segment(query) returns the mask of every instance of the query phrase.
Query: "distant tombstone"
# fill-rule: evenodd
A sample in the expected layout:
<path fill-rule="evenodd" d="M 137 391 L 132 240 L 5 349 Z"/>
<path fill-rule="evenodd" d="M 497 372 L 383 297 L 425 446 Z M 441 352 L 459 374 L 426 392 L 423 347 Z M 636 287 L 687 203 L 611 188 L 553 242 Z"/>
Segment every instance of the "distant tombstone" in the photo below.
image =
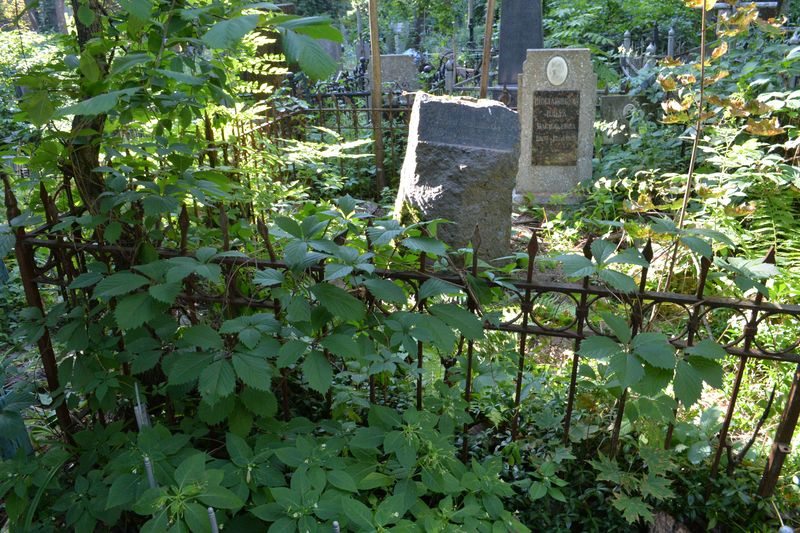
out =
<path fill-rule="evenodd" d="M 341 68 L 342 52 L 342 48 L 341 43 L 325 39 L 320 39 L 317 41 L 325 51 L 336 63 Z"/>
<path fill-rule="evenodd" d="M 497 87 L 493 90 L 496 99 L 505 86 L 510 94 L 512 103 L 516 102 L 518 77 L 522 70 L 528 49 L 539 49 L 543 48 L 542 5 L 541 0 L 504 0 L 501 5 L 500 16 L 499 51 Z"/>
<path fill-rule="evenodd" d="M 403 54 L 391 54 L 387 55 L 381 55 L 381 81 L 385 90 L 394 91 L 398 90 L 402 91 L 413 92 L 420 89 L 419 72 L 412 56 Z M 371 68 L 369 71 L 369 78 L 371 78 Z"/>
<path fill-rule="evenodd" d="M 478 100 L 462 97 L 435 96 L 420 92 L 415 97 L 410 120 L 408 141 L 395 208 L 396 217 L 429 220 L 443 218 L 454 222 L 438 226 L 438 237 L 454 248 L 467 247 L 474 233 L 475 225 L 479 223 L 481 239 L 480 255 L 489 260 L 509 254 L 511 225 L 512 197 L 519 154 L 519 121 L 516 112 L 493 100 Z"/>
<path fill-rule="evenodd" d="M 522 74 L 518 106 L 521 125 L 521 142 L 517 190 L 521 194 L 532 193 L 538 201 L 548 203 L 553 195 L 564 195 L 570 193 L 581 180 L 591 177 L 592 165 L 597 78 L 593 71 L 590 51 L 586 49 L 545 49 L 528 51 Z"/>
<path fill-rule="evenodd" d="M 599 98 L 600 119 L 605 125 L 602 132 L 603 143 L 608 145 L 617 144 L 624 144 L 629 140 L 630 134 L 629 123 L 631 115 L 636 108 L 636 101 L 635 97 L 627 95 L 604 95 Z"/>

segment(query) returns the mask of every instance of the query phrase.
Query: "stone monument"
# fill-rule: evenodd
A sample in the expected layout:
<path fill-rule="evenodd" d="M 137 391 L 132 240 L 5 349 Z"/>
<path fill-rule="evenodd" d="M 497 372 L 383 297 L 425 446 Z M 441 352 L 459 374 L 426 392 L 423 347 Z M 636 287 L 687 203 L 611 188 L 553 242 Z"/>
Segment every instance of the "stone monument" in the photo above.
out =
<path fill-rule="evenodd" d="M 503 0 L 500 13 L 499 50 L 497 88 L 493 88 L 493 94 L 497 100 L 505 87 L 508 89 L 511 105 L 516 103 L 518 76 L 522 72 L 523 64 L 526 59 L 527 50 L 543 48 L 542 5 L 541 0 Z"/>
<path fill-rule="evenodd" d="M 410 92 L 420 90 L 419 71 L 413 57 L 409 55 L 399 54 L 390 54 L 388 55 L 381 55 L 381 81 L 385 89 L 392 91 L 398 90 Z M 368 72 L 368 77 L 369 87 L 371 87 L 371 68 Z"/>
<path fill-rule="evenodd" d="M 444 218 L 454 223 L 438 226 L 438 237 L 454 248 L 468 246 L 477 223 L 480 227 L 481 243 L 480 257 L 491 259 L 507 255 L 510 247 L 512 196 L 519 155 L 519 121 L 516 112 L 493 100 L 479 100 L 462 97 L 435 96 L 420 92 L 415 97 L 410 120 L 408 141 L 394 214 L 406 222 Z"/>
<path fill-rule="evenodd" d="M 564 195 L 570 193 L 580 181 L 591 177 L 593 152 L 597 78 L 593 71 L 590 51 L 586 49 L 544 49 L 528 51 L 521 76 L 518 107 L 521 126 L 520 158 L 517 180 L 517 194 L 532 193 L 538 201 L 548 203 L 553 195 Z"/>
<path fill-rule="evenodd" d="M 600 120 L 605 123 L 602 133 L 603 143 L 607 145 L 620 144 L 625 144 L 628 140 L 630 136 L 630 132 L 629 123 L 631 115 L 636 108 L 636 100 L 634 96 L 616 94 L 614 95 L 602 95 L 599 99 Z"/>

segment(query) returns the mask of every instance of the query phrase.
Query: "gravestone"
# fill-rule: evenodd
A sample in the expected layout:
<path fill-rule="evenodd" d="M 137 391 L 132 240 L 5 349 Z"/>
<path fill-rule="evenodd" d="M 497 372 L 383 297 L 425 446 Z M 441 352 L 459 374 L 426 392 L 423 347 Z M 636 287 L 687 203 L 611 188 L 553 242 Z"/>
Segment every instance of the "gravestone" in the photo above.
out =
<path fill-rule="evenodd" d="M 516 104 L 518 77 L 521 73 L 528 49 L 541 49 L 543 45 L 542 12 L 541 0 L 503 0 L 500 12 L 499 51 L 497 86 L 492 91 L 497 100 L 504 87 L 508 89 L 511 105 Z"/>
<path fill-rule="evenodd" d="M 388 55 L 381 55 L 381 78 L 382 84 L 385 90 L 394 91 L 398 90 L 403 91 L 413 92 L 420 89 L 419 72 L 412 56 L 403 54 L 390 54 Z M 371 68 L 368 72 L 368 80 L 369 86 L 371 89 Z"/>
<path fill-rule="evenodd" d="M 608 145 L 613 144 L 624 144 L 629 140 L 630 134 L 629 122 L 631 115 L 636 108 L 636 101 L 635 97 L 628 95 L 602 95 L 599 100 L 600 120 L 605 123 L 602 133 L 603 143 Z"/>
<path fill-rule="evenodd" d="M 480 225 L 481 244 L 480 257 L 491 259 L 507 255 L 509 251 L 511 227 L 512 196 L 519 154 L 519 121 L 516 112 L 493 100 L 479 100 L 462 97 L 435 96 L 420 92 L 416 95 L 410 119 L 408 141 L 395 208 L 395 215 L 407 221 L 443 218 L 454 222 L 438 226 L 438 237 L 454 248 L 466 247 L 472 238 L 476 223 Z"/>
<path fill-rule="evenodd" d="M 341 68 L 342 56 L 342 47 L 341 43 L 325 39 L 320 39 L 317 41 L 324 50 L 336 63 L 339 69 Z"/>
<path fill-rule="evenodd" d="M 593 71 L 589 49 L 544 49 L 528 51 L 521 77 L 518 106 L 521 125 L 521 141 L 517 189 L 519 194 L 532 193 L 539 202 L 550 202 L 552 195 L 564 195 L 570 193 L 580 181 L 591 177 L 592 165 L 597 78 Z"/>

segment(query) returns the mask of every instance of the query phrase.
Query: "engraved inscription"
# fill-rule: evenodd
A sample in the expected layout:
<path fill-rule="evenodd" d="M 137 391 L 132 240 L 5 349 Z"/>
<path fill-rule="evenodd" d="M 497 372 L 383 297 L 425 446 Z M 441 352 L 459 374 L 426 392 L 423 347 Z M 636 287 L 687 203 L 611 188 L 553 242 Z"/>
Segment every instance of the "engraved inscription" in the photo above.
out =
<path fill-rule="evenodd" d="M 577 162 L 580 104 L 580 91 L 533 91 L 532 156 L 531 160 L 533 166 L 576 166 Z"/>

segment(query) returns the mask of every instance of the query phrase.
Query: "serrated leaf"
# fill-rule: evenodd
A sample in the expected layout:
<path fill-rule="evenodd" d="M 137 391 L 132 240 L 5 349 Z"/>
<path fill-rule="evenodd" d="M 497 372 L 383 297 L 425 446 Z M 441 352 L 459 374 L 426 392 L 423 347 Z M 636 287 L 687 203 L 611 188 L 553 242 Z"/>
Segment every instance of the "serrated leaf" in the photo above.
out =
<path fill-rule="evenodd" d="M 70 289 L 81 289 L 90 287 L 94 285 L 103 279 L 102 274 L 95 272 L 88 272 L 82 274 L 78 276 L 72 281 L 68 287 Z M 1 253 L 0 257 L 2 257 Z"/>
<path fill-rule="evenodd" d="M 248 33 L 256 28 L 260 19 L 260 15 L 244 15 L 215 23 L 202 37 L 203 42 L 211 48 L 222 49 L 231 49 Z"/>
<path fill-rule="evenodd" d="M 683 360 L 679 360 L 677 364 L 675 377 L 673 386 L 676 398 L 686 407 L 693 405 L 700 397 L 702 393 L 702 378 L 694 368 L 687 362 Z"/>
<path fill-rule="evenodd" d="M 124 331 L 137 328 L 141 326 L 145 323 L 153 319 L 158 315 L 159 309 L 155 301 L 146 293 L 139 293 L 124 297 L 118 301 L 114 313 L 117 324 Z"/>
<path fill-rule="evenodd" d="M 593 241 L 590 246 L 592 255 L 597 263 L 601 265 L 606 263 L 606 261 L 615 251 L 617 246 L 613 243 L 609 241 L 601 239 Z"/>
<path fill-rule="evenodd" d="M 332 334 L 321 340 L 320 345 L 331 352 L 341 357 L 353 359 L 358 355 L 359 351 L 357 343 L 352 336 L 341 334 Z"/>
<path fill-rule="evenodd" d="M 603 269 L 598 272 L 599 277 L 613 288 L 625 293 L 631 293 L 636 292 L 638 288 L 634 279 L 627 275 L 613 270 Z"/>
<path fill-rule="evenodd" d="M 141 21 L 146 21 L 150 19 L 152 8 L 151 0 L 119 0 L 120 6 L 128 12 L 132 17 Z"/>
<path fill-rule="evenodd" d="M 360 321 L 364 319 L 366 311 L 363 303 L 343 289 L 327 283 L 320 283 L 311 288 L 311 292 L 316 296 L 322 306 L 333 315 L 346 320 Z"/>
<path fill-rule="evenodd" d="M 674 497 L 674 492 L 670 487 L 671 481 L 665 477 L 657 476 L 651 473 L 644 477 L 639 485 L 642 496 L 647 497 L 651 497 L 658 500 L 668 499 Z"/>
<path fill-rule="evenodd" d="M 179 353 L 169 370 L 168 375 L 168 380 L 170 385 L 181 385 L 197 379 L 202 371 L 213 361 L 214 355 L 207 353 L 196 353 L 190 352 L 188 353 Z"/>
<path fill-rule="evenodd" d="M 239 467 L 245 467 L 250 463 L 253 457 L 253 451 L 252 449 L 243 438 L 231 433 L 227 433 L 226 438 L 226 447 L 232 462 Z"/>
<path fill-rule="evenodd" d="M 644 368 L 642 364 L 635 355 L 627 353 L 620 353 L 611 357 L 609 361 L 609 368 L 615 377 L 619 380 L 620 384 L 623 388 L 632 386 L 639 382 L 644 376 Z"/>
<path fill-rule="evenodd" d="M 686 353 L 694 356 L 703 357 L 707 359 L 720 359 L 726 356 L 727 354 L 726 350 L 718 343 L 711 339 L 705 339 L 692 346 L 685 349 Z"/>
<path fill-rule="evenodd" d="M 200 392 L 205 400 L 221 398 L 232 394 L 235 388 L 236 380 L 234 369 L 229 361 L 223 359 L 215 361 L 201 372 L 198 384 L 198 388 Z"/>
<path fill-rule="evenodd" d="M 187 345 L 198 347 L 204 350 L 222 349 L 224 344 L 222 338 L 218 332 L 206 324 L 198 324 L 184 329 L 182 332 L 181 341 Z"/>
<path fill-rule="evenodd" d="M 422 300 L 431 298 L 442 295 L 461 295 L 462 289 L 456 285 L 438 278 L 430 278 L 424 282 L 420 288 L 419 297 Z"/>
<path fill-rule="evenodd" d="M 324 272 L 324 279 L 328 281 L 337 279 L 345 277 L 354 271 L 354 267 L 353 266 L 336 263 L 329 263 L 325 265 Z"/>
<path fill-rule="evenodd" d="M 608 337 L 596 335 L 587 338 L 582 341 L 578 354 L 585 357 L 603 360 L 621 352 L 623 348 L 613 340 Z"/>
<path fill-rule="evenodd" d="M 402 288 L 391 281 L 382 279 L 366 279 L 363 283 L 376 298 L 383 301 L 394 303 L 403 303 L 407 301 L 407 298 Z"/>
<path fill-rule="evenodd" d="M 632 333 L 626 319 L 623 318 L 608 312 L 599 312 L 600 315 L 603 320 L 611 329 L 614 334 L 622 344 L 627 344 L 630 342 Z"/>
<path fill-rule="evenodd" d="M 443 321 L 451 327 L 459 331 L 465 338 L 475 340 L 482 339 L 484 335 L 483 324 L 474 314 L 462 308 L 452 304 L 437 304 L 429 307 L 429 311 L 435 316 Z"/>
<path fill-rule="evenodd" d="M 268 363 L 266 359 L 254 354 L 238 352 L 234 352 L 232 358 L 233 366 L 239 379 L 245 384 L 257 389 L 266 391 L 270 389 L 271 371 Z"/>
<path fill-rule="evenodd" d="M 675 349 L 670 343 L 667 336 L 659 333 L 646 332 L 638 334 L 633 340 L 632 343 L 633 350 L 648 363 L 656 368 L 669 369 L 674 369 L 676 360 Z"/>
<path fill-rule="evenodd" d="M 596 272 L 596 267 L 594 263 L 586 257 L 578 255 L 562 255 L 555 258 L 562 262 L 565 274 L 570 278 L 581 278 L 590 276 Z"/>
<path fill-rule="evenodd" d="M 652 522 L 654 518 L 650 506 L 645 503 L 641 498 L 628 496 L 621 493 L 616 493 L 615 497 L 612 501 L 612 506 L 622 512 L 624 518 L 628 523 L 632 524 L 637 522 L 641 519 L 647 522 Z"/>
<path fill-rule="evenodd" d="M 173 304 L 182 290 L 182 282 L 175 282 L 173 283 L 169 283 L 153 285 L 148 288 L 148 293 L 155 299 L 166 304 Z"/>
<path fill-rule="evenodd" d="M 331 365 L 321 352 L 315 350 L 306 355 L 305 359 L 302 365 L 303 374 L 312 389 L 323 394 L 328 391 L 332 384 L 333 376 Z"/>
<path fill-rule="evenodd" d="M 277 400 L 274 394 L 270 391 L 262 391 L 246 386 L 242 390 L 238 395 L 245 407 L 254 414 L 263 417 L 273 417 L 277 412 Z"/>
<path fill-rule="evenodd" d="M 133 501 L 137 492 L 136 488 L 142 478 L 134 474 L 122 474 L 115 478 L 108 491 L 106 502 L 106 509 L 110 509 L 114 507 L 125 506 Z"/>
<path fill-rule="evenodd" d="M 697 237 L 685 236 L 679 240 L 685 245 L 694 252 L 704 257 L 709 258 L 713 257 L 713 249 L 711 245 L 704 240 Z"/>
<path fill-rule="evenodd" d="M 295 364 L 300 357 L 306 350 L 308 348 L 308 344 L 302 341 L 293 339 L 288 341 L 282 345 L 278 352 L 278 357 L 276 364 L 278 368 L 285 368 L 294 364 Z"/>
<path fill-rule="evenodd" d="M 148 279 L 140 275 L 128 272 L 120 272 L 105 278 L 96 285 L 93 294 L 94 297 L 100 299 L 108 299 L 117 296 L 130 293 L 143 286 L 149 283 Z"/>
<path fill-rule="evenodd" d="M 403 245 L 412 250 L 425 253 L 431 256 L 442 256 L 446 254 L 446 248 L 443 242 L 436 239 L 428 237 L 409 237 L 402 241 Z"/>

